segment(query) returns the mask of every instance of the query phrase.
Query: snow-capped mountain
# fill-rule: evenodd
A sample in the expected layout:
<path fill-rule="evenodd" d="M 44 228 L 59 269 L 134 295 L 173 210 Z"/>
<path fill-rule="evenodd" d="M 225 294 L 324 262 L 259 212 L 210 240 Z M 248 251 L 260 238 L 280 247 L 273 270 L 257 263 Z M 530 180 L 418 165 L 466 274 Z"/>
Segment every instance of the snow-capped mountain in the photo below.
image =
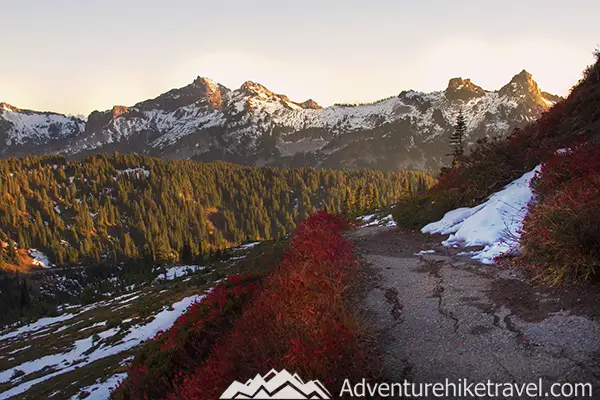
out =
<path fill-rule="evenodd" d="M 67 145 L 69 140 L 82 134 L 85 130 L 85 123 L 79 118 L 48 112 L 40 112 L 19 109 L 6 103 L 0 103 L 0 155 L 23 155 L 29 153 L 35 153 L 59 151 Z"/>
<path fill-rule="evenodd" d="M 473 143 L 477 138 L 504 134 L 535 119 L 560 98 L 541 91 L 529 73 L 522 71 L 498 91 L 486 91 L 468 79 L 452 78 L 445 91 L 426 93 L 405 90 L 397 96 L 363 105 L 339 105 L 323 108 L 313 101 L 294 102 L 284 95 L 274 93 L 258 83 L 249 81 L 233 91 L 209 79 L 199 77 L 191 84 L 129 107 L 116 105 L 112 110 L 102 112 L 94 111 L 85 122 L 73 117 L 19 110 L 4 104 L 0 112 L 0 140 L 6 144 L 0 155 L 48 152 L 63 152 L 73 156 L 96 152 L 112 151 L 144 153 L 171 159 L 223 160 L 247 164 L 297 166 L 308 165 L 337 168 L 368 167 L 382 169 L 409 168 L 438 168 L 448 151 L 447 141 L 460 108 L 464 111 L 468 124 L 468 143 Z"/>

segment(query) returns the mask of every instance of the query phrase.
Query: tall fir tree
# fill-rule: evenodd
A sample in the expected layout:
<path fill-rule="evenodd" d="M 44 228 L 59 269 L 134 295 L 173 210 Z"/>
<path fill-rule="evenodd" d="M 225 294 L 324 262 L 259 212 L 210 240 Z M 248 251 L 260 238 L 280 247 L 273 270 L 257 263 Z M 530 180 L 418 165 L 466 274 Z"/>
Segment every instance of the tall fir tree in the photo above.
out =
<path fill-rule="evenodd" d="M 21 310 L 23 310 L 30 306 L 31 302 L 30 293 L 29 295 L 29 290 L 26 278 L 21 279 L 21 290 L 20 294 L 19 303 Z"/>
<path fill-rule="evenodd" d="M 369 210 L 376 210 L 382 207 L 379 198 L 379 192 L 377 188 L 374 184 L 370 183 L 368 187 L 368 206 Z"/>
<path fill-rule="evenodd" d="M 466 122 L 462 108 L 461 109 L 457 117 L 456 123 L 454 127 L 454 130 L 450 138 L 450 145 L 452 149 L 452 169 L 460 168 L 463 159 L 464 153 L 464 145 L 463 141 L 466 133 L 467 127 Z"/>
<path fill-rule="evenodd" d="M 356 198 L 351 186 L 347 186 L 346 188 L 345 195 L 345 200 L 344 211 L 346 215 L 350 216 L 354 216 L 356 212 L 356 208 L 357 204 L 356 202 Z"/>
<path fill-rule="evenodd" d="M 192 248 L 189 241 L 186 241 L 186 242 L 183 246 L 180 252 L 180 261 L 185 264 L 192 264 L 194 259 L 193 252 Z"/>

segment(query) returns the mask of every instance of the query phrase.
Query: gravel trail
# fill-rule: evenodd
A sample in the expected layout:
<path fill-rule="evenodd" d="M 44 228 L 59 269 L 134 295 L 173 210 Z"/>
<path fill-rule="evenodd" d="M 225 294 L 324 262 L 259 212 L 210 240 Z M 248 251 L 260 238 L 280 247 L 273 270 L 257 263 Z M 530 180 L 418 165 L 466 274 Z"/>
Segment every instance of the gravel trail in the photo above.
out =
<path fill-rule="evenodd" d="M 483 382 L 537 382 L 541 378 L 549 384 L 556 382 L 588 382 L 594 385 L 595 398 L 600 398 L 600 297 L 596 292 L 588 293 L 570 289 L 547 289 L 535 287 L 516 270 L 502 270 L 497 267 L 478 264 L 440 246 L 443 237 L 402 232 L 390 227 L 365 227 L 350 234 L 363 261 L 366 285 L 361 303 L 366 317 L 373 328 L 383 358 L 385 378 L 395 382 L 407 379 L 416 382 L 444 382 L 446 378 L 457 380 L 461 378 Z M 437 250 L 434 254 L 414 255 L 423 250 Z"/>

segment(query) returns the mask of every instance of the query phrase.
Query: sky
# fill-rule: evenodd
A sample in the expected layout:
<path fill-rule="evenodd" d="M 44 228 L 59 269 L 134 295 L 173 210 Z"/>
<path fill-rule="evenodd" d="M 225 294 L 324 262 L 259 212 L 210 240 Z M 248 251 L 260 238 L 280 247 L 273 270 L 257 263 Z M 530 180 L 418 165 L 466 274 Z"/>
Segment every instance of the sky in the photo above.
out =
<path fill-rule="evenodd" d="M 209 77 L 234 90 L 247 80 L 259 82 L 274 92 L 288 95 L 295 102 L 311 98 L 325 106 L 338 102 L 369 102 L 410 89 L 425 91 L 444 90 L 451 77 L 470 78 L 485 89 L 497 90 L 523 69 L 528 70 L 543 90 L 564 96 L 581 77 L 582 72 L 593 60 L 593 52 L 600 46 L 600 2 L 596 0 L 505 0 L 501 1 L 443 0 L 372 0 L 368 1 L 306 0 L 296 2 L 275 0 L 229 1 L 182 0 L 161 1 L 12 0 L 0 0 L 0 25 L 2 32 L 0 52 L 0 100 L 20 108 L 88 115 L 91 111 L 108 109 L 115 105 L 130 105 L 192 82 L 196 76 Z"/>

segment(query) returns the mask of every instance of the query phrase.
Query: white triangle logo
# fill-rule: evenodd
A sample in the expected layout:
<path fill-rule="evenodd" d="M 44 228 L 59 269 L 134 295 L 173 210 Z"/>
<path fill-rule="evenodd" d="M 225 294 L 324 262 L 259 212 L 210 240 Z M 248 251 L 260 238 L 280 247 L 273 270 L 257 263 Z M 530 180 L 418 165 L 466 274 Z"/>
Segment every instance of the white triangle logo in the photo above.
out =
<path fill-rule="evenodd" d="M 279 372 L 273 369 L 263 377 L 259 374 L 254 378 L 249 380 L 245 383 L 234 381 L 225 391 L 219 399 L 284 399 L 289 400 L 304 399 L 329 400 L 331 396 L 330 392 L 317 380 L 305 382 L 296 374 L 291 374 L 284 369 Z"/>

